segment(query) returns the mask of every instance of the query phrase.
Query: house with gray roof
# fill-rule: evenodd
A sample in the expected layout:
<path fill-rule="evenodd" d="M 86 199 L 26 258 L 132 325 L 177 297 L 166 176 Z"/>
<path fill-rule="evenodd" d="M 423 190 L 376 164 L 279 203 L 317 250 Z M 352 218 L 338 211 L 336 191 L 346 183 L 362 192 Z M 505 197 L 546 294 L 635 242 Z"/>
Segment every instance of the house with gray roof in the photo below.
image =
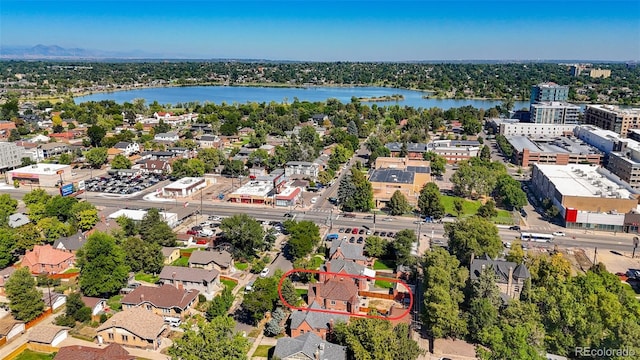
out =
<path fill-rule="evenodd" d="M 323 309 L 317 302 L 312 303 L 307 311 L 299 310 L 293 312 L 290 319 L 290 334 L 292 337 L 296 337 L 306 333 L 313 333 L 323 339 L 326 338 L 327 333 L 331 332 L 336 323 L 347 323 L 349 320 L 349 315 L 335 314 L 317 311 Z"/>
<path fill-rule="evenodd" d="M 85 235 L 79 230 L 77 233 L 67 237 L 63 237 L 59 238 L 55 241 L 53 246 L 55 249 L 68 251 L 74 253 L 82 247 L 86 241 Z"/>
<path fill-rule="evenodd" d="M 492 259 L 486 255 L 483 256 L 478 258 L 472 257 L 470 265 L 470 279 L 473 281 L 478 279 L 483 270 L 488 269 L 492 271 L 495 275 L 496 283 L 500 291 L 502 299 L 505 303 L 512 299 L 519 299 L 526 280 L 532 278 L 525 264 L 518 264 L 514 262 L 510 262 L 505 260 Z"/>
<path fill-rule="evenodd" d="M 191 290 L 197 290 L 205 296 L 209 300 L 211 300 L 220 288 L 220 272 L 214 269 L 210 270 L 197 268 L 192 268 L 176 266 L 165 266 L 159 275 L 159 281 L 163 284 L 171 284 L 175 286 L 183 286 L 184 289 Z"/>
<path fill-rule="evenodd" d="M 308 333 L 294 338 L 279 338 L 274 350 L 274 357 L 283 360 L 346 360 L 346 347 L 330 343 L 323 340 L 313 333 Z"/>
<path fill-rule="evenodd" d="M 363 265 L 369 265 L 369 261 L 365 255 L 364 257 L 364 244 L 350 243 L 344 238 L 340 240 L 333 241 L 331 246 L 329 258 L 332 260 L 335 259 L 342 259 L 347 260 Z"/>
<path fill-rule="evenodd" d="M 17 213 L 9 216 L 8 223 L 8 225 L 12 228 L 17 228 L 27 224 L 30 222 L 28 215 L 21 213 Z"/>
<path fill-rule="evenodd" d="M 208 251 L 194 251 L 189 258 L 189 267 L 194 268 L 200 268 L 210 270 L 216 270 L 223 274 L 228 274 L 233 266 L 233 257 L 228 251 L 222 250 L 212 250 Z"/>
<path fill-rule="evenodd" d="M 353 278 L 359 290 L 368 290 L 369 285 L 373 284 L 376 273 L 374 270 L 370 269 L 363 265 L 348 260 L 340 259 L 334 259 L 327 262 L 322 266 L 321 271 L 325 272 L 345 274 L 371 277 L 371 279 L 359 278 Z M 340 275 L 334 275 L 323 273 L 319 273 L 319 281 L 323 282 L 331 278 L 334 278 Z"/>

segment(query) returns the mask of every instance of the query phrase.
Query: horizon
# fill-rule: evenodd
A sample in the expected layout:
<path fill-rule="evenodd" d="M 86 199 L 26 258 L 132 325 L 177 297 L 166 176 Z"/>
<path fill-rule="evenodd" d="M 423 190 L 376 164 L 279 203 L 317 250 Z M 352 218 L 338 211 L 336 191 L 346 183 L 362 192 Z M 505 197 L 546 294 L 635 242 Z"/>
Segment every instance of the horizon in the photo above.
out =
<path fill-rule="evenodd" d="M 527 62 L 572 61 L 597 62 L 627 62 L 640 60 L 640 2 L 627 0 L 603 1 L 598 0 L 526 1 L 383 1 L 230 1 L 135 1 L 107 0 L 88 3 L 77 1 L 29 1 L 5 0 L 0 10 L 0 56 L 5 59 L 13 58 L 4 54 L 9 49 L 18 47 L 29 48 L 42 44 L 70 49 L 81 49 L 107 55 L 79 57 L 121 60 L 208 60 L 217 59 L 282 62 Z M 50 58 L 63 61 L 65 56 Z M 28 32 L 23 31 L 25 24 L 30 28 Z"/>

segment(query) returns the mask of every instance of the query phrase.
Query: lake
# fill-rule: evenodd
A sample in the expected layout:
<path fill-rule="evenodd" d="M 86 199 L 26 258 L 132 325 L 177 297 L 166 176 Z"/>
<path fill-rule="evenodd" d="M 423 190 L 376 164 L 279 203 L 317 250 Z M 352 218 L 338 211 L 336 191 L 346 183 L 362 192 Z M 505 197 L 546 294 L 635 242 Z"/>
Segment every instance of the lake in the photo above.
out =
<path fill-rule="evenodd" d="M 422 96 L 429 93 L 419 91 L 381 87 L 312 87 L 304 88 L 224 86 L 189 86 L 187 87 L 174 87 L 152 88 L 93 94 L 74 98 L 76 103 L 91 101 L 113 100 L 118 103 L 131 102 L 137 98 L 145 99 L 147 104 L 157 101 L 161 104 L 170 104 L 196 102 L 204 103 L 209 102 L 220 104 L 224 102 L 228 104 L 254 102 L 285 102 L 292 103 L 296 97 L 299 101 L 325 101 L 330 98 L 335 98 L 344 103 L 350 102 L 352 97 L 360 97 L 373 98 L 396 94 L 402 94 L 405 100 L 381 102 L 363 102 L 363 104 L 383 106 L 395 105 L 428 108 L 436 107 L 446 109 L 470 105 L 474 107 L 487 109 L 501 104 L 503 101 L 489 100 L 457 99 L 423 99 Z M 514 109 L 529 108 L 529 102 L 516 102 Z"/>

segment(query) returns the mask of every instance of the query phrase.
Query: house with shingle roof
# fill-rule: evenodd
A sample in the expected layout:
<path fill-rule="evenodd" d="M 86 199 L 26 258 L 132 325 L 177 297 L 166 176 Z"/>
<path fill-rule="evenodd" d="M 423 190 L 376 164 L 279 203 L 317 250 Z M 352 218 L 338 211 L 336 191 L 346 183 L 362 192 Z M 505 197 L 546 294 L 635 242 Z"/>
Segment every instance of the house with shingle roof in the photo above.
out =
<path fill-rule="evenodd" d="M 346 360 L 346 347 L 330 343 L 320 338 L 316 335 L 312 333 L 308 333 L 294 338 L 282 338 L 278 339 L 274 351 L 274 357 L 283 360 Z"/>
<path fill-rule="evenodd" d="M 327 272 L 371 277 L 371 279 L 350 277 L 357 286 L 359 290 L 367 291 L 369 285 L 373 284 L 376 273 L 374 270 L 370 269 L 363 265 L 355 263 L 355 262 L 342 259 L 336 259 L 326 262 L 321 269 L 322 273 L 319 274 L 319 281 L 324 282 L 329 279 L 338 277 L 339 275 L 326 274 L 325 272 Z"/>
<path fill-rule="evenodd" d="M 176 247 L 162 247 L 162 252 L 164 259 L 164 265 L 168 265 L 172 263 L 180 258 L 180 249 Z"/>
<path fill-rule="evenodd" d="M 491 259 L 489 256 L 485 255 L 478 258 L 472 257 L 470 264 L 470 279 L 473 281 L 477 280 L 484 269 L 489 269 L 495 274 L 496 284 L 500 290 L 501 298 L 505 304 L 512 299 L 519 299 L 526 280 L 532 278 L 525 264 L 518 264 L 514 262 L 510 262 L 505 260 Z"/>
<path fill-rule="evenodd" d="M 220 272 L 214 269 L 212 270 L 174 266 L 165 266 L 159 275 L 159 281 L 164 284 L 170 284 L 176 286 L 182 285 L 184 289 L 191 290 L 197 290 L 205 296 L 208 300 L 212 299 L 215 294 L 220 288 Z"/>
<path fill-rule="evenodd" d="M 6 282 L 9 278 L 16 270 L 16 268 L 12 266 L 10 266 L 1 270 L 0 271 L 0 294 L 1 296 L 5 296 L 5 292 L 4 287 Z"/>
<path fill-rule="evenodd" d="M 121 142 L 116 143 L 113 147 L 113 148 L 121 150 L 122 150 L 124 156 L 130 156 L 136 153 L 140 153 L 140 147 L 138 143 L 132 142 L 134 143 L 121 141 Z"/>
<path fill-rule="evenodd" d="M 91 297 L 83 296 L 82 301 L 87 307 L 91 308 L 92 312 L 92 316 L 96 316 L 100 314 L 104 311 L 107 306 L 107 299 L 95 297 Z"/>
<path fill-rule="evenodd" d="M 68 337 L 68 331 L 70 328 L 61 326 L 51 325 L 41 325 L 39 326 L 33 327 L 28 337 L 28 342 L 33 343 L 43 344 L 51 346 L 56 347 L 64 340 Z"/>
<path fill-rule="evenodd" d="M 308 302 L 312 303 L 316 302 L 321 305 L 324 309 L 339 311 L 344 311 L 350 313 L 357 313 L 359 310 L 359 303 L 358 288 L 352 278 L 347 276 L 343 277 L 338 277 L 330 278 L 324 282 L 314 283 L 309 283 L 308 298 Z"/>
<path fill-rule="evenodd" d="M 98 342 L 99 344 L 106 343 L 114 343 L 127 346 L 157 350 L 161 340 L 161 334 L 165 331 L 166 327 L 163 317 L 139 307 L 134 307 L 114 314 L 113 316 L 96 329 Z"/>
<path fill-rule="evenodd" d="M 105 347 L 96 348 L 87 346 L 73 345 L 60 348 L 53 360 L 134 360 L 138 357 L 129 354 L 123 347 L 118 344 L 113 343 Z"/>
<path fill-rule="evenodd" d="M 22 266 L 28 267 L 32 273 L 37 274 L 44 273 L 51 274 L 55 274 L 63 272 L 69 268 L 72 267 L 75 262 L 75 255 L 69 252 L 55 249 L 50 245 L 46 245 L 38 245 L 34 246 L 33 250 L 27 252 L 23 258 L 22 262 Z"/>
<path fill-rule="evenodd" d="M 159 287 L 140 286 L 123 297 L 121 301 L 123 309 L 138 308 L 142 308 L 164 317 L 179 318 L 183 319 L 185 315 L 190 314 L 198 302 L 199 290 L 186 290 L 183 288 L 173 286 L 168 284 L 165 284 Z"/>
<path fill-rule="evenodd" d="M 209 270 L 215 269 L 216 270 L 223 274 L 228 274 L 230 271 L 234 264 L 232 255 L 227 251 L 223 250 L 212 250 L 208 251 L 194 251 L 189 258 L 189 267 L 194 268 L 201 268 Z"/>
<path fill-rule="evenodd" d="M 77 233 L 67 237 L 61 237 L 56 240 L 53 245 L 55 249 L 67 251 L 74 253 L 82 247 L 86 241 L 85 235 L 79 230 Z"/>
<path fill-rule="evenodd" d="M 25 332 L 25 323 L 21 321 L 17 320 L 10 314 L 9 314 L 0 319 L 0 339 L 6 338 L 6 341 L 10 341 L 17 336 Z"/>
<path fill-rule="evenodd" d="M 160 160 L 153 160 L 149 159 L 143 161 L 139 166 L 143 173 L 162 174 L 169 174 L 172 170 L 170 163 L 168 161 Z"/>
<path fill-rule="evenodd" d="M 346 239 L 342 239 L 337 241 L 333 241 L 330 249 L 329 256 L 330 260 L 341 259 L 351 261 L 361 265 L 369 265 L 370 262 L 364 254 L 364 244 L 350 243 Z"/>
<path fill-rule="evenodd" d="M 335 314 L 318 311 L 323 309 L 319 304 L 314 302 L 309 307 L 309 311 L 299 310 L 293 312 L 290 318 L 290 335 L 294 337 L 311 332 L 323 339 L 325 339 L 327 334 L 331 332 L 336 323 L 346 323 L 350 320 L 348 315 Z"/>

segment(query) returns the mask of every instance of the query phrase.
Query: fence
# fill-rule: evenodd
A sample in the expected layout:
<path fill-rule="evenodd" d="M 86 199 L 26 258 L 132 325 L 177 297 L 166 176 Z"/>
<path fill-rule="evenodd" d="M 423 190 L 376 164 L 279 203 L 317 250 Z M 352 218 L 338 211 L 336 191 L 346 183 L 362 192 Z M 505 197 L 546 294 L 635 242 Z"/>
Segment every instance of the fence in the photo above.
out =
<path fill-rule="evenodd" d="M 71 279 L 79 276 L 79 272 L 74 272 L 76 273 L 65 273 L 53 274 L 47 276 L 51 279 Z"/>
<path fill-rule="evenodd" d="M 52 314 L 52 309 L 50 308 L 44 311 L 44 312 L 34 319 L 30 321 L 25 324 L 25 330 L 27 330 L 39 323 L 45 318 L 51 314 Z"/>
<path fill-rule="evenodd" d="M 34 343 L 24 343 L 7 355 L 3 360 L 13 360 L 17 358 L 23 352 L 28 349 L 37 352 L 45 353 L 49 353 L 58 352 L 59 348 L 44 344 Z"/>
<path fill-rule="evenodd" d="M 364 291 L 359 291 L 359 295 L 363 297 L 374 298 L 389 300 L 393 300 L 395 295 L 391 294 L 387 294 L 374 292 Z"/>
<path fill-rule="evenodd" d="M 221 275 L 220 274 L 220 279 L 223 280 L 231 281 L 237 284 L 238 284 L 238 280 L 227 276 Z"/>

